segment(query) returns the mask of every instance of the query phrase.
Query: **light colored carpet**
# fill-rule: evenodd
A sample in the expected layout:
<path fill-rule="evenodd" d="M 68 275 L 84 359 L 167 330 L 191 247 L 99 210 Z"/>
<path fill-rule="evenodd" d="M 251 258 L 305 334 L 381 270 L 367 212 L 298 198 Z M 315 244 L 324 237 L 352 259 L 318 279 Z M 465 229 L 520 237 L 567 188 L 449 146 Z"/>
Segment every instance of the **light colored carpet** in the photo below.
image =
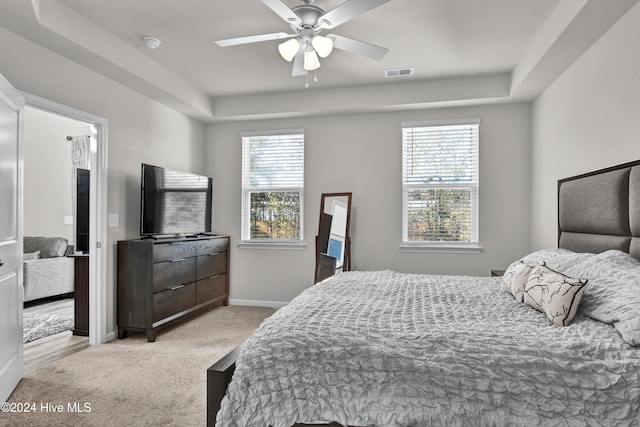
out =
<path fill-rule="evenodd" d="M 34 402 L 36 407 L 35 413 L 0 413 L 0 425 L 27 426 L 206 426 L 206 369 L 247 338 L 265 318 L 269 317 L 276 310 L 269 308 L 230 306 L 215 308 L 211 311 L 170 328 L 159 331 L 156 342 L 148 343 L 144 334 L 129 334 L 129 337 L 86 349 L 28 373 L 22 380 L 8 401 L 17 403 Z M 47 403 L 63 406 L 62 412 L 54 413 L 45 411 Z M 74 404 L 86 412 L 73 412 Z"/>
<path fill-rule="evenodd" d="M 52 314 L 29 313 L 25 312 L 23 316 L 23 343 L 29 342 L 55 334 L 73 329 L 74 325 L 74 320 L 73 316 L 63 316 Z"/>

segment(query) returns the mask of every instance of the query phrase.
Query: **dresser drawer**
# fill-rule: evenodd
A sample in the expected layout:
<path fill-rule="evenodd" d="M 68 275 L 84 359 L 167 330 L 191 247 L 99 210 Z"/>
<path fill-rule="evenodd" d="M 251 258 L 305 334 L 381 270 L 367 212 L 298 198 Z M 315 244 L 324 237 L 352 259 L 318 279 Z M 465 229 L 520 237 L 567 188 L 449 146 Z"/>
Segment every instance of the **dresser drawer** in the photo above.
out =
<path fill-rule="evenodd" d="M 169 261 L 161 262 L 153 264 L 153 292 L 157 292 L 187 283 L 195 282 L 196 278 L 196 257 L 180 258 Z"/>
<path fill-rule="evenodd" d="M 196 290 L 195 283 L 189 283 L 189 284 L 177 286 L 175 288 L 159 292 L 153 294 L 153 312 L 152 321 L 156 322 L 190 308 L 195 305 L 195 300 Z"/>
<path fill-rule="evenodd" d="M 222 252 L 227 252 L 228 250 L 227 244 L 229 240 L 226 238 L 216 238 L 218 239 L 202 240 L 198 241 L 197 255 L 201 255 L 210 254 Z"/>
<path fill-rule="evenodd" d="M 171 243 L 161 243 L 153 245 L 153 263 L 160 262 L 195 256 L 197 249 L 196 242 L 175 242 Z"/>
<path fill-rule="evenodd" d="M 199 280 L 196 283 L 196 304 L 200 304 L 221 296 L 225 295 L 227 292 L 226 286 L 227 280 L 226 274 L 221 274 L 207 279 Z"/>
<path fill-rule="evenodd" d="M 227 272 L 227 252 L 200 256 L 197 257 L 197 280 L 204 279 Z"/>

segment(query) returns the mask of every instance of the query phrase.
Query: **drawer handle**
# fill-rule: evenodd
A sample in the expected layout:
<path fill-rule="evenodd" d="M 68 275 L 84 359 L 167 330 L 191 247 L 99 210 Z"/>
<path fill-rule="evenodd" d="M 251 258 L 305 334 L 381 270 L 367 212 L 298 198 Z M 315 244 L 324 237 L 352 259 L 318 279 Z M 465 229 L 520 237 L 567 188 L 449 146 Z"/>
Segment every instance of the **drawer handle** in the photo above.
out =
<path fill-rule="evenodd" d="M 220 276 L 219 274 L 217 275 L 211 276 L 207 279 L 210 280 L 220 277 L 218 276 Z"/>
<path fill-rule="evenodd" d="M 168 261 L 172 263 L 176 262 L 180 262 L 185 260 L 185 258 L 177 258 L 179 259 L 173 259 Z"/>
<path fill-rule="evenodd" d="M 215 256 L 220 254 L 220 252 L 214 252 L 216 253 L 211 253 L 207 255 L 209 256 Z"/>
<path fill-rule="evenodd" d="M 170 290 L 173 291 L 184 287 L 186 285 L 178 285 L 180 286 L 171 287 Z"/>

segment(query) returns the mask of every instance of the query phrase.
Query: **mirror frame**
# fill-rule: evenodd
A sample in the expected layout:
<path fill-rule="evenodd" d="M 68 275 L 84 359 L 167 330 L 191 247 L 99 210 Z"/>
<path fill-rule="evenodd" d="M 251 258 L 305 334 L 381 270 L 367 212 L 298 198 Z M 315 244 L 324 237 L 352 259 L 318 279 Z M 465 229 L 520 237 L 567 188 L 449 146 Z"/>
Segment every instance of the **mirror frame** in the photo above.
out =
<path fill-rule="evenodd" d="M 350 226 L 350 221 L 352 198 L 352 192 L 341 192 L 339 193 L 322 193 L 321 198 L 320 213 L 318 225 L 318 233 L 316 236 L 316 262 L 314 274 L 314 285 L 323 279 L 320 274 L 321 262 L 320 244 L 319 239 L 322 228 L 322 220 L 325 207 L 325 199 L 333 197 L 347 197 L 347 203 L 346 227 L 345 234 L 345 246 L 341 271 L 351 271 L 351 257 Z"/>

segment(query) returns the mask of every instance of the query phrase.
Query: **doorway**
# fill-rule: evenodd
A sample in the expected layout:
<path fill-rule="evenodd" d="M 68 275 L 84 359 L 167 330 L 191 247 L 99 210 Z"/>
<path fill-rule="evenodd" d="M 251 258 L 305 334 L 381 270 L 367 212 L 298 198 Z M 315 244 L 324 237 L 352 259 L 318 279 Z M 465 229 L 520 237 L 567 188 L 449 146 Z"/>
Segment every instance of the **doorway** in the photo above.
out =
<path fill-rule="evenodd" d="M 85 204 L 80 184 L 89 183 L 83 179 L 85 171 L 90 173 L 89 151 L 90 139 L 95 137 L 94 125 L 28 106 L 24 107 L 23 157 L 23 246 L 24 258 L 23 265 L 24 305 L 23 318 L 24 370 L 27 372 L 89 346 L 88 327 L 88 278 L 84 275 L 85 280 L 78 280 L 76 264 L 86 263 L 87 259 L 79 258 L 78 251 L 88 251 L 88 240 L 80 238 L 90 230 L 83 228 L 84 224 L 89 224 L 89 187 L 86 188 L 86 210 L 82 212 L 77 208 Z"/>
<path fill-rule="evenodd" d="M 91 131 L 89 161 L 91 165 L 90 174 L 89 229 L 89 290 L 88 302 L 89 310 L 89 342 L 91 346 L 107 342 L 106 308 L 106 252 L 103 248 L 103 242 L 107 241 L 106 219 L 107 193 L 107 147 L 108 123 L 107 119 L 31 94 L 22 92 L 27 107 L 50 113 L 90 125 Z M 29 124 L 25 119 L 24 128 L 28 128 Z"/>

